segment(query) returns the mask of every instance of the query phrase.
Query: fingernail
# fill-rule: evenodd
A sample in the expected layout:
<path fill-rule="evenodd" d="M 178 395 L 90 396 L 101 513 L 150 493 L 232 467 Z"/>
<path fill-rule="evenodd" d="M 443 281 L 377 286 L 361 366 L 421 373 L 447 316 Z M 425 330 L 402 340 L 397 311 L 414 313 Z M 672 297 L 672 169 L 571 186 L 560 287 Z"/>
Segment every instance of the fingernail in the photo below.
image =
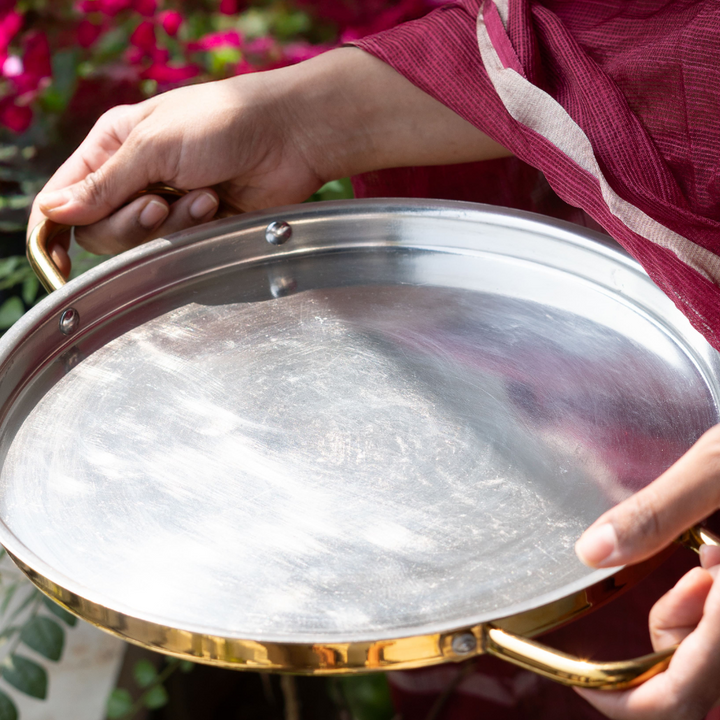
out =
<path fill-rule="evenodd" d="M 156 228 L 167 216 L 169 212 L 168 206 L 156 200 L 151 200 L 143 209 L 139 216 L 139 223 L 145 228 L 149 230 Z"/>
<path fill-rule="evenodd" d="M 205 217 L 216 210 L 218 205 L 218 201 L 216 197 L 210 193 L 204 192 L 193 201 L 189 209 L 189 212 L 192 218 L 198 220 Z"/>
<path fill-rule="evenodd" d="M 699 552 L 700 556 L 700 561 L 703 568 L 710 569 L 711 567 L 720 565 L 720 546 L 702 545 Z"/>
<path fill-rule="evenodd" d="M 46 211 L 49 212 L 57 209 L 68 203 L 72 198 L 72 194 L 67 190 L 59 190 L 59 191 L 44 193 L 40 193 L 37 197 L 38 204 L 42 211 Z"/>
<path fill-rule="evenodd" d="M 576 543 L 575 551 L 580 560 L 585 564 L 592 567 L 610 566 L 617 549 L 617 537 L 613 526 L 609 522 L 587 530 Z"/>

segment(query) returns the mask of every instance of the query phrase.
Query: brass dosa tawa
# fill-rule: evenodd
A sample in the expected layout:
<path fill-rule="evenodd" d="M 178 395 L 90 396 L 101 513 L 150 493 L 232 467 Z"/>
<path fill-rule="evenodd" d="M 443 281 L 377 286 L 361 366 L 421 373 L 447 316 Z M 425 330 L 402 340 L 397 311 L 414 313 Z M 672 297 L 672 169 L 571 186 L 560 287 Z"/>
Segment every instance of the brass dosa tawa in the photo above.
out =
<path fill-rule="evenodd" d="M 602 235 L 527 214 L 464 203 L 379 200 L 303 205 L 223 220 L 140 247 L 105 263 L 56 291 L 18 322 L 0 342 L 0 541 L 38 586 L 75 613 L 125 638 L 172 654 L 226 666 L 302 672 L 331 672 L 404 667 L 461 659 L 485 650 L 511 656 L 503 629 L 531 635 L 577 616 L 623 587 L 632 571 L 587 569 L 574 557 L 573 542 L 600 513 L 657 477 L 718 419 L 718 356 L 633 260 Z M 584 680 L 554 672 L 567 682 L 601 685 L 589 669 Z"/>

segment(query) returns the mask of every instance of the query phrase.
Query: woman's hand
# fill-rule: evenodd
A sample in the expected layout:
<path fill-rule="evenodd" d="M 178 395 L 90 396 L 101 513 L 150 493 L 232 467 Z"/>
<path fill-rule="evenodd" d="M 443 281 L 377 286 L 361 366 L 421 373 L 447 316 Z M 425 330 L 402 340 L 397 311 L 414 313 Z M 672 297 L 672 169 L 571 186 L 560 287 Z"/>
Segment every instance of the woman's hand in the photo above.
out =
<path fill-rule="evenodd" d="M 621 692 L 577 691 L 603 713 L 616 720 L 700 720 L 720 699 L 720 580 L 720 547 L 704 546 L 700 549 L 702 567 L 691 570 L 654 606 L 650 616 L 651 638 L 656 651 L 680 643 L 668 669 L 637 688 Z M 585 532 L 576 545 L 577 555 L 587 564 L 594 567 L 607 567 L 638 562 L 651 556 L 671 543 L 687 529 L 720 508 L 720 426 L 716 426 L 702 436 L 690 450 L 653 483 L 603 515 Z"/>
<path fill-rule="evenodd" d="M 98 122 L 83 143 L 51 179 L 32 207 L 30 229 L 45 216 L 61 224 L 75 225 L 77 242 L 94 253 L 115 253 L 148 240 L 211 220 L 218 208 L 218 197 L 239 211 L 260 209 L 304 200 L 327 181 L 362 172 L 389 167 L 467 162 L 508 155 L 505 149 L 373 56 L 354 48 L 340 48 L 297 66 L 174 90 L 133 106 L 122 106 L 109 111 Z M 191 192 L 171 205 L 157 195 L 146 195 L 122 206 L 136 193 L 156 181 Z M 65 245 L 54 248 L 53 257 L 65 275 L 70 268 Z"/>

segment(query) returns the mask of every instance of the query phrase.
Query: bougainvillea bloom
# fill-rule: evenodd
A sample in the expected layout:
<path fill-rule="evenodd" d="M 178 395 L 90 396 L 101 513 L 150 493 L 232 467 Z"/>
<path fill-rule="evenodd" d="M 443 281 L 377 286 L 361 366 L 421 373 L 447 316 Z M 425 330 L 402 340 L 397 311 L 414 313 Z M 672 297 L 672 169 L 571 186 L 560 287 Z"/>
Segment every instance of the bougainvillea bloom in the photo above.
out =
<path fill-rule="evenodd" d="M 20 29 L 23 21 L 22 16 L 17 11 L 13 10 L 4 14 L 0 14 L 0 61 L 4 61 L 7 55 L 7 50 L 10 43 Z"/>
<path fill-rule="evenodd" d="M 176 36 L 183 22 L 183 18 L 179 11 L 166 11 L 159 14 L 158 18 L 164 31 L 169 35 L 173 37 Z"/>
<path fill-rule="evenodd" d="M 157 8 L 156 0 L 133 0 L 132 6 L 135 11 L 146 17 L 153 17 Z"/>
<path fill-rule="evenodd" d="M 155 27 L 152 21 L 146 20 L 139 24 L 130 37 L 130 43 L 145 52 L 150 52 L 155 49 L 157 45 L 155 31 Z"/>
<path fill-rule="evenodd" d="M 233 15 L 239 13 L 239 4 L 238 0 L 221 0 L 219 8 L 219 13 L 226 15 Z"/>
<path fill-rule="evenodd" d="M 229 30 L 227 31 L 219 32 L 207 34 L 198 41 L 189 43 L 187 47 L 190 52 L 204 51 L 208 51 L 222 47 L 241 47 L 241 36 L 236 30 Z"/>
<path fill-rule="evenodd" d="M 109 17 L 114 17 L 119 13 L 132 7 L 132 0 L 81 0 L 79 7 L 81 11 L 87 13 L 98 12 L 106 15 Z"/>
<path fill-rule="evenodd" d="M 160 85 L 177 84 L 195 77 L 199 74 L 200 70 L 198 66 L 190 64 L 179 66 L 172 66 L 165 64 L 156 63 L 142 73 L 143 78 L 157 81 Z"/>
<path fill-rule="evenodd" d="M 32 111 L 29 107 L 17 105 L 11 97 L 0 101 L 0 124 L 8 128 L 16 133 L 24 132 L 31 124 L 33 117 Z"/>
<path fill-rule="evenodd" d="M 103 32 L 103 26 L 92 22 L 90 20 L 84 19 L 78 25 L 76 33 L 76 38 L 79 45 L 84 48 L 90 48 L 97 40 Z"/>

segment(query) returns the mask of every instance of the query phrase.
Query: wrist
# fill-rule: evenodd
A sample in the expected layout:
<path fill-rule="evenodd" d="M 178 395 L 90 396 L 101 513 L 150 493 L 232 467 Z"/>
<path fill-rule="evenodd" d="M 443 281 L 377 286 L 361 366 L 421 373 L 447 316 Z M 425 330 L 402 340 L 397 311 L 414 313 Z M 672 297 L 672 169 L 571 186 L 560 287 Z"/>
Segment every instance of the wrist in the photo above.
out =
<path fill-rule="evenodd" d="M 451 110 L 418 88 L 384 62 L 358 48 L 339 48 L 300 64 L 276 72 L 275 80 L 291 142 L 322 182 L 382 168 L 460 163 L 509 156 L 509 152 Z"/>

